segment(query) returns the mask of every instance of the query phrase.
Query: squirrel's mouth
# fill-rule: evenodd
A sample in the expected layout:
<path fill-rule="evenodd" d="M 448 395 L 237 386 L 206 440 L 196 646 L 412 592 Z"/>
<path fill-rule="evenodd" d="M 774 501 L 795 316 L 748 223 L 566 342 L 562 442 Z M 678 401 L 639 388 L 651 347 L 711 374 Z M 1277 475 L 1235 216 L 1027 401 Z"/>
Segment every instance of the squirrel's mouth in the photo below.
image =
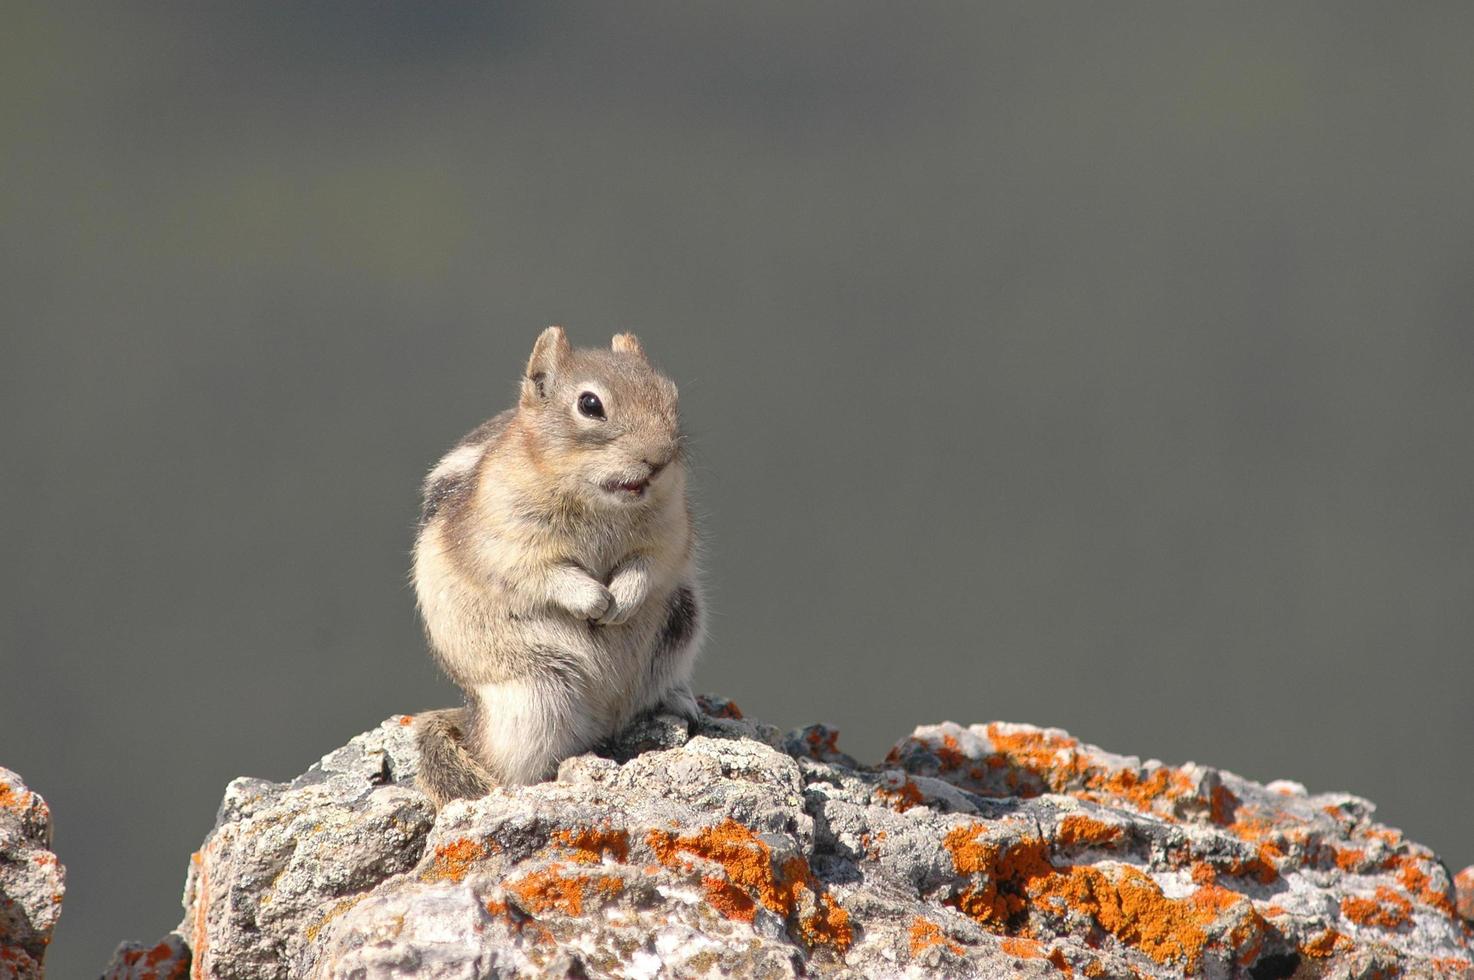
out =
<path fill-rule="evenodd" d="M 650 482 L 649 477 L 636 481 L 623 481 L 613 480 L 602 483 L 601 488 L 607 492 L 631 499 L 638 499 L 644 496 L 648 489 Z"/>
<path fill-rule="evenodd" d="M 653 480 L 666 468 L 668 461 L 664 461 L 650 466 L 649 472 L 639 479 L 609 479 L 599 485 L 604 491 L 628 500 L 637 500 L 645 496 L 648 491 Z"/>

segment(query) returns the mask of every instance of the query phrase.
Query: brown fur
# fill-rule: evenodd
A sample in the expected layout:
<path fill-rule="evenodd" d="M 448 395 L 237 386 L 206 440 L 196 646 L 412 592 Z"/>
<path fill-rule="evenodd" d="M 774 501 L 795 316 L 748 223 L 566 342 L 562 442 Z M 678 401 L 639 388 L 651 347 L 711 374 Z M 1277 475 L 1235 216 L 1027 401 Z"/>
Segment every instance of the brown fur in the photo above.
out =
<path fill-rule="evenodd" d="M 688 682 L 701 634 L 701 598 L 694 567 L 695 537 L 687 500 L 675 386 L 652 368 L 635 336 L 618 334 L 609 350 L 573 349 L 560 328 L 551 327 L 537 339 L 525 373 L 517 407 L 486 422 L 454 447 L 427 477 L 421 530 L 415 548 L 415 584 L 430 646 L 438 662 L 466 694 L 467 708 L 459 714 L 434 713 L 418 730 L 422 754 L 421 784 L 437 801 L 483 791 L 490 781 L 517 783 L 545 778 L 562 758 L 587 749 L 644 710 L 660 707 L 695 715 Z M 590 417 L 578 407 L 585 392 L 596 396 L 604 417 Z"/>

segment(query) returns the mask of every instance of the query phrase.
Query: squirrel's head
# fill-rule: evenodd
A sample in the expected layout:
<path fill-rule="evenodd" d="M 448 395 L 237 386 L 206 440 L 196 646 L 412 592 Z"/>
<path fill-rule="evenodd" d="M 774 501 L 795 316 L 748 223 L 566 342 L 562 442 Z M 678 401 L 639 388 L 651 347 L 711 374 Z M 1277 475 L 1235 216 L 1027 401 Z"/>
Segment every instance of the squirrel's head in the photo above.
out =
<path fill-rule="evenodd" d="M 551 325 L 537 338 L 522 382 L 518 414 L 535 446 L 539 469 L 555 480 L 560 492 L 593 506 L 627 507 L 662 498 L 680 485 L 681 449 L 676 386 L 651 366 L 637 338 L 628 332 L 614 336 L 610 349 L 572 348 L 562 328 Z"/>

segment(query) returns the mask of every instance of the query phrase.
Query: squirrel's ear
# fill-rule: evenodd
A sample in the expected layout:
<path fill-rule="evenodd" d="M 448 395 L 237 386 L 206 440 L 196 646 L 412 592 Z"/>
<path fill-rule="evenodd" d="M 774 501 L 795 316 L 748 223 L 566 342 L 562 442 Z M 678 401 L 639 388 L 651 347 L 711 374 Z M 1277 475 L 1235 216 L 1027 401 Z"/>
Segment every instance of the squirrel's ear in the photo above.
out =
<path fill-rule="evenodd" d="M 556 325 L 547 327 L 538 337 L 529 360 L 522 385 L 524 401 L 529 402 L 542 397 L 545 392 L 545 382 L 550 375 L 555 375 L 571 355 L 572 349 L 562 328 Z"/>
<path fill-rule="evenodd" d="M 614 334 L 611 347 L 615 352 L 632 354 L 643 360 L 648 360 L 638 339 L 633 333 L 627 333 Z"/>

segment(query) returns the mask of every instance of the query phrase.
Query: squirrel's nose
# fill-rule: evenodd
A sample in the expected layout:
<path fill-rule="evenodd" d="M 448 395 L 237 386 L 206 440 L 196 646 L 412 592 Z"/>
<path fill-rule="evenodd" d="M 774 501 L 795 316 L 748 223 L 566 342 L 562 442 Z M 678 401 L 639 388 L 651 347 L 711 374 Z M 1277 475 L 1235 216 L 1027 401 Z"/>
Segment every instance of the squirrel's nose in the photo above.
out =
<path fill-rule="evenodd" d="M 649 478 L 653 478 L 681 455 L 681 444 L 679 439 L 656 438 L 652 437 L 637 450 L 641 453 L 640 461 L 650 468 Z"/>

